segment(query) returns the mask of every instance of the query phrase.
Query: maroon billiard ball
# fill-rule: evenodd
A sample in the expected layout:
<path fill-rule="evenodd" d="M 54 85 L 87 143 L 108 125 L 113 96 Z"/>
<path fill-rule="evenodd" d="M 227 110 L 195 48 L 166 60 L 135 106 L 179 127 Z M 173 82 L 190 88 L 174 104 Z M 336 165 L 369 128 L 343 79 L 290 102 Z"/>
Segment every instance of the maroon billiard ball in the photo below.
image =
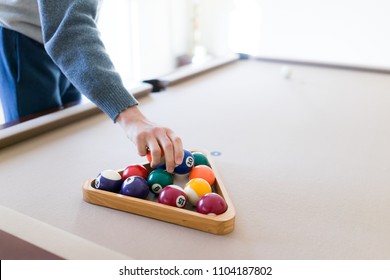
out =
<path fill-rule="evenodd" d="M 224 198 L 218 194 L 216 193 L 208 193 L 201 197 L 197 203 L 196 208 L 199 213 L 211 215 L 218 215 L 224 213 L 227 209 L 227 204 Z"/>
<path fill-rule="evenodd" d="M 172 206 L 180 208 L 183 208 L 186 204 L 187 200 L 187 196 L 186 194 L 182 188 L 176 185 L 168 185 L 159 193 L 158 198 L 158 202 L 163 204 Z"/>
<path fill-rule="evenodd" d="M 121 194 L 133 197 L 144 199 L 148 196 L 149 192 L 149 188 L 146 180 L 143 178 L 139 176 L 130 176 L 124 181 L 123 182 L 121 189 Z"/>
<path fill-rule="evenodd" d="M 124 169 L 124 170 L 122 174 L 122 180 L 126 180 L 128 177 L 133 176 L 139 176 L 145 179 L 146 180 L 149 174 L 148 171 L 143 165 L 139 164 L 133 164 L 128 166 Z"/>
<path fill-rule="evenodd" d="M 120 174 L 116 171 L 107 169 L 99 173 L 99 174 L 95 180 L 94 184 L 96 189 L 98 189 L 113 192 L 119 192 L 121 188 L 122 182 L 122 178 Z"/>

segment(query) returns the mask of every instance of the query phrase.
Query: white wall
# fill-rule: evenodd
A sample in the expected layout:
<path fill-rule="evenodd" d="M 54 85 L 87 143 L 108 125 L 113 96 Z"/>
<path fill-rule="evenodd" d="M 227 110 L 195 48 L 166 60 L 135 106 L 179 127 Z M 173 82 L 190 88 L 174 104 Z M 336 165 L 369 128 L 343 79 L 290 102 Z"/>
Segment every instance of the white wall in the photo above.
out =
<path fill-rule="evenodd" d="M 267 57 L 342 64 L 383 68 L 390 68 L 390 1 L 386 0 L 328 0 L 324 1 L 316 0 L 258 0 L 261 8 L 260 39 L 260 45 L 256 54 Z"/>
<path fill-rule="evenodd" d="M 154 78 L 168 73 L 174 69 L 176 65 L 176 57 L 183 54 L 187 53 L 191 48 L 192 41 L 191 32 L 192 25 L 190 1 L 174 0 L 166 0 L 162 1 L 154 0 L 144 0 L 140 1 L 135 1 L 132 7 L 134 10 L 138 9 L 139 45 L 140 47 L 138 55 L 140 60 L 140 75 L 142 79 L 149 78 Z"/>
<path fill-rule="evenodd" d="M 103 2 L 99 23 L 99 28 L 101 31 L 103 40 L 110 55 L 117 69 L 121 74 L 124 80 L 133 81 L 148 79 L 157 77 L 170 72 L 176 67 L 176 57 L 190 52 L 193 46 L 192 29 L 193 20 L 192 17 L 192 1 L 174 0 L 116 0 L 115 3 L 107 0 Z"/>
<path fill-rule="evenodd" d="M 101 20 L 102 31 L 113 60 L 124 77 L 139 80 L 156 77 L 171 71 L 175 68 L 175 57 L 193 52 L 195 45 L 202 45 L 210 55 L 222 55 L 230 51 L 249 53 L 263 57 L 281 59 L 390 69 L 390 0 L 384 0 L 174 0 L 116 0 L 114 4 L 105 0 Z"/>
<path fill-rule="evenodd" d="M 102 39 L 109 54 L 118 72 L 120 72 L 125 80 L 129 79 L 133 75 L 132 70 L 129 66 L 132 60 L 131 57 L 132 42 L 131 37 L 131 26 L 130 5 L 131 1 L 127 0 L 115 0 L 115 5 L 109 2 L 112 1 L 104 1 L 101 8 L 98 22 L 98 26 L 101 33 Z"/>

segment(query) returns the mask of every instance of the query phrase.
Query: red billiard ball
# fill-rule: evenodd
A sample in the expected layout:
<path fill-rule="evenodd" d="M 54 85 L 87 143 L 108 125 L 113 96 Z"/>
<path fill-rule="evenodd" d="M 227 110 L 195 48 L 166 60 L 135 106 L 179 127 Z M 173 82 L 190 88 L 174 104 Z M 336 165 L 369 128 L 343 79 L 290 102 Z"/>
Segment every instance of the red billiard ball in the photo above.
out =
<path fill-rule="evenodd" d="M 149 192 L 149 188 L 146 180 L 143 178 L 139 176 L 129 176 L 123 183 L 121 189 L 121 194 L 125 195 L 139 198 L 144 199 L 148 196 Z"/>
<path fill-rule="evenodd" d="M 196 208 L 199 213 L 211 215 L 218 215 L 224 213 L 227 209 L 227 205 L 225 200 L 223 197 L 216 193 L 208 193 L 201 197 L 198 202 L 196 206 Z"/>
<path fill-rule="evenodd" d="M 139 164 L 133 164 L 128 166 L 124 169 L 124 170 L 122 174 L 122 180 L 126 180 L 128 177 L 133 176 L 139 176 L 145 179 L 146 180 L 149 174 L 148 171 L 143 165 Z"/>
<path fill-rule="evenodd" d="M 112 170 L 105 170 L 101 172 L 100 172 L 96 179 L 95 180 L 95 188 L 98 189 L 113 192 L 119 192 L 122 182 L 122 178 L 120 174 L 116 171 Z"/>
<path fill-rule="evenodd" d="M 187 200 L 187 196 L 183 189 L 180 187 L 176 185 L 168 185 L 159 193 L 158 198 L 158 202 L 163 204 L 172 206 L 180 208 L 183 208 L 186 204 Z"/>

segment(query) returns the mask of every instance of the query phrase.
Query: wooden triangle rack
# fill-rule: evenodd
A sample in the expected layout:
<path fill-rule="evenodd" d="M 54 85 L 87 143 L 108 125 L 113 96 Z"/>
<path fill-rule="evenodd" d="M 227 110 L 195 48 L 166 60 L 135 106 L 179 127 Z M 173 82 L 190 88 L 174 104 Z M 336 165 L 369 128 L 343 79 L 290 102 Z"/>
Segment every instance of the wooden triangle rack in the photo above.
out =
<path fill-rule="evenodd" d="M 83 187 L 83 199 L 89 203 L 94 204 L 151 218 L 211 233 L 221 235 L 228 234 L 234 230 L 235 220 L 235 210 L 213 161 L 211 160 L 209 152 L 204 150 L 192 150 L 193 152 L 197 151 L 205 154 L 209 161 L 210 165 L 214 172 L 216 177 L 216 181 L 213 185 L 213 191 L 221 195 L 226 201 L 228 208 L 225 213 L 218 215 L 207 215 L 196 212 L 192 206 L 181 208 L 174 207 L 158 203 L 155 199 L 140 199 L 127 196 L 120 194 L 100 190 L 93 187 L 95 179 L 89 179 L 84 182 Z M 143 164 L 150 172 L 151 170 L 149 164 Z M 122 172 L 123 170 L 118 171 Z"/>

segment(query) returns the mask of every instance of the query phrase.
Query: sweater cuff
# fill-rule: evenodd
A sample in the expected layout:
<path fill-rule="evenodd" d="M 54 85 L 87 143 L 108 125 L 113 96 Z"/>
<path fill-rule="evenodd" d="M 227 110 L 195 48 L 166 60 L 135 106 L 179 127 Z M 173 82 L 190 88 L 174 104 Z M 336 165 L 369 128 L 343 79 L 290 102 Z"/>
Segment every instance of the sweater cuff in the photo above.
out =
<path fill-rule="evenodd" d="M 103 112 L 111 118 L 115 124 L 117 118 L 120 113 L 128 108 L 133 106 L 138 105 L 137 100 L 133 97 L 131 93 L 127 91 L 124 87 L 115 85 L 109 88 L 101 90 L 102 94 L 97 96 L 94 102 Z"/>

